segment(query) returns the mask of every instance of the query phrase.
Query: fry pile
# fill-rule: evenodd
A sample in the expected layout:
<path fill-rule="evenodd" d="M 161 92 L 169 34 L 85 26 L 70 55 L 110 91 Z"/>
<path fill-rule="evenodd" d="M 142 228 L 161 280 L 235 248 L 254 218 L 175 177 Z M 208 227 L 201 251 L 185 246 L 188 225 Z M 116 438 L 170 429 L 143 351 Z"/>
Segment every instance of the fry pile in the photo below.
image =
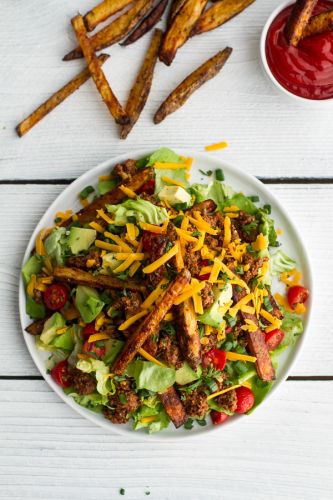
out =
<path fill-rule="evenodd" d="M 82 16 L 78 14 L 71 21 L 78 45 L 62 58 L 67 61 L 84 57 L 87 67 L 54 94 L 16 127 L 17 135 L 22 136 L 91 77 L 106 106 L 115 121 L 120 127 L 120 138 L 125 139 L 138 120 L 148 98 L 152 84 L 157 59 L 170 66 L 178 51 L 191 37 L 217 28 L 249 6 L 255 0 L 219 0 L 212 3 L 208 0 L 104 0 Z M 105 76 L 102 66 L 110 56 L 103 53 L 97 56 L 96 52 L 118 43 L 125 47 L 134 43 L 154 28 L 166 11 L 169 6 L 165 31 L 156 28 L 152 35 L 151 41 L 133 85 L 130 91 L 127 103 L 123 107 L 117 98 Z M 226 47 L 200 65 L 172 91 L 156 112 L 154 116 L 154 124 L 159 123 L 182 106 L 194 91 L 201 87 L 204 83 L 218 74 L 231 54 L 232 48 Z M 324 29 L 332 20 L 332 15 L 327 17 L 314 20 L 312 30 Z M 290 30 L 290 39 L 294 44 L 302 35 L 303 29 L 295 29 L 292 23 Z M 312 0 L 302 0 L 301 4 L 306 4 L 304 18 L 308 19 L 316 2 Z M 94 31 L 97 25 L 110 19 L 109 23 L 98 31 Z"/>
<path fill-rule="evenodd" d="M 312 16 L 313 11 L 319 0 L 297 0 L 292 9 L 284 29 L 284 33 L 287 43 L 296 47 L 301 39 L 310 36 L 322 33 L 327 31 L 333 29 L 333 9 L 322 12 Z"/>

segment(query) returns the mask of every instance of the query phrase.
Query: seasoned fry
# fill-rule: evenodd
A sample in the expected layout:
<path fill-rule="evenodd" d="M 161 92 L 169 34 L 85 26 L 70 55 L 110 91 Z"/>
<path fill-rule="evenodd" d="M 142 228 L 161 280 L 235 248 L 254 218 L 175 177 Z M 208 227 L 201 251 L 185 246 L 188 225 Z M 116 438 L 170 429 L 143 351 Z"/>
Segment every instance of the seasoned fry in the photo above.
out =
<path fill-rule="evenodd" d="M 43 318 L 35 321 L 28 326 L 25 330 L 27 332 L 32 335 L 36 336 L 41 334 L 43 330 L 45 322 L 46 322 L 47 318 Z"/>
<path fill-rule="evenodd" d="M 194 310 L 192 300 L 188 299 L 181 304 L 176 308 L 177 312 L 177 337 L 183 355 L 186 360 L 193 369 L 196 370 L 201 362 L 201 347 L 199 331 L 197 323 L 196 314 Z"/>
<path fill-rule="evenodd" d="M 167 23 L 167 27 L 169 27 L 172 23 L 174 19 L 184 4 L 187 0 L 173 0 L 172 3 L 171 7 L 169 11 L 168 19 Z"/>
<path fill-rule="evenodd" d="M 268 290 L 268 297 L 270 302 L 273 309 L 271 313 L 274 316 L 279 319 L 283 319 L 284 316 L 277 303 L 272 294 Z"/>
<path fill-rule="evenodd" d="M 129 4 L 133 3 L 133 0 L 104 0 L 84 15 L 83 19 L 86 26 L 87 31 L 92 31 L 97 25 L 124 8 Z"/>
<path fill-rule="evenodd" d="M 189 36 L 193 27 L 199 18 L 207 3 L 207 0 L 186 0 L 179 10 L 165 35 L 160 51 L 160 60 L 169 66 L 172 62 L 179 48 L 185 43 Z"/>
<path fill-rule="evenodd" d="M 302 39 L 306 37 L 325 32 L 333 29 L 333 9 L 332 9 L 311 17 L 308 23 L 305 27 L 301 37 Z"/>
<path fill-rule="evenodd" d="M 136 78 L 136 80 L 130 92 L 126 107 L 126 112 L 130 119 L 130 123 L 121 127 L 120 134 L 120 138 L 125 139 L 136 123 L 145 105 L 151 88 L 155 66 L 157 59 L 162 36 L 162 30 L 156 29 L 142 65 Z"/>
<path fill-rule="evenodd" d="M 135 332 L 127 341 L 122 351 L 118 357 L 113 367 L 113 372 L 118 375 L 122 374 L 128 365 L 132 360 L 138 351 L 143 345 L 147 339 L 157 331 L 161 322 L 166 314 L 171 308 L 175 300 L 189 282 L 191 278 L 190 272 L 185 268 L 183 271 L 179 273 L 172 283 L 169 286 L 158 305 L 148 314 Z"/>
<path fill-rule="evenodd" d="M 187 418 L 186 412 L 184 407 L 177 393 L 176 389 L 172 386 L 163 393 L 159 395 L 161 401 L 163 405 L 166 412 L 175 426 L 177 428 L 181 426 L 186 422 Z"/>
<path fill-rule="evenodd" d="M 96 210 L 104 208 L 105 204 L 118 204 L 128 196 L 118 187 L 115 188 L 99 197 L 89 205 L 78 212 L 77 216 L 80 223 L 83 224 L 93 221 L 96 217 Z M 134 175 L 128 183 L 123 183 L 124 186 L 136 192 L 148 181 L 154 178 L 154 168 L 145 168 Z M 65 221 L 62 225 L 67 226 L 72 222 L 72 218 Z"/>
<path fill-rule="evenodd" d="M 101 275 L 96 276 L 88 272 L 78 269 L 66 267 L 54 267 L 54 277 L 61 281 L 78 284 L 79 285 L 84 285 L 99 289 L 123 289 L 125 288 L 132 291 L 139 291 L 144 292 L 146 288 L 133 280 L 128 280 L 124 281 L 108 275 Z"/>
<path fill-rule="evenodd" d="M 126 46 L 131 44 L 135 42 L 143 36 L 153 28 L 157 24 L 164 12 L 168 3 L 168 0 L 161 0 L 150 12 L 147 16 L 137 27 L 121 45 Z"/>
<path fill-rule="evenodd" d="M 223 24 L 241 12 L 251 4 L 255 1 L 253 0 L 224 0 L 216 3 L 202 14 L 198 21 L 191 32 L 191 36 L 203 33 L 214 29 Z"/>
<path fill-rule="evenodd" d="M 78 15 L 71 21 L 75 33 L 82 50 L 92 77 L 97 88 L 103 100 L 117 123 L 122 125 L 128 123 L 129 119 L 113 92 L 107 81 L 103 71 L 100 66 L 96 55 L 89 39 L 86 34 L 86 29 L 84 25 L 82 16 Z"/>
<path fill-rule="evenodd" d="M 21 137 L 25 134 L 30 131 L 32 127 L 36 124 L 68 97 L 91 77 L 90 70 L 86 68 L 48 99 L 32 113 L 19 124 L 17 125 L 16 130 L 17 134 Z M 101 54 L 98 58 L 99 64 L 102 65 L 110 56 L 107 54 Z"/>
<path fill-rule="evenodd" d="M 232 49 L 227 46 L 224 50 L 219 52 L 204 63 L 181 82 L 171 93 L 161 105 L 155 114 L 154 119 L 154 123 L 157 124 L 164 120 L 168 115 L 174 112 L 182 106 L 192 94 L 206 82 L 218 74 L 231 54 Z"/>
<path fill-rule="evenodd" d="M 290 45 L 296 46 L 301 38 L 304 30 L 309 20 L 313 10 L 318 0 L 297 0 L 292 9 L 289 17 L 287 21 L 284 29 L 284 33 L 286 38 L 287 43 Z"/>
<path fill-rule="evenodd" d="M 153 4 L 153 0 L 137 0 L 135 4 L 128 10 L 104 28 L 91 37 L 90 41 L 94 51 L 98 51 L 102 49 L 110 46 L 116 43 L 128 35 L 137 25 L 143 18 Z M 82 51 L 80 47 L 77 47 L 66 55 L 64 56 L 63 60 L 70 60 L 83 57 Z"/>

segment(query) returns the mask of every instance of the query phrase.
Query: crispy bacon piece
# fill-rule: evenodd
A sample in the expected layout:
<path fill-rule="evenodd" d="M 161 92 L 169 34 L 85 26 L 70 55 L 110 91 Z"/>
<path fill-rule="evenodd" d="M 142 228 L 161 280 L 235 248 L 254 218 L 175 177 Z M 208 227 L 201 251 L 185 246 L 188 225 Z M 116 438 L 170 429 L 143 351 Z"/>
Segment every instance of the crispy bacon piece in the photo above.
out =
<path fill-rule="evenodd" d="M 166 412 L 172 421 L 176 428 L 180 427 L 182 425 L 186 422 L 187 418 L 186 412 L 184 407 L 175 389 L 172 385 L 168 390 L 161 394 L 159 394 L 160 399 L 163 405 Z"/>
<path fill-rule="evenodd" d="M 191 367 L 196 370 L 201 362 L 201 347 L 199 331 L 197 323 L 196 314 L 194 310 L 192 300 L 188 299 L 176 307 L 177 315 L 177 337 L 183 355 Z"/>
<path fill-rule="evenodd" d="M 297 0 L 292 9 L 284 29 L 286 40 L 289 45 L 297 46 L 298 42 L 302 37 L 303 32 L 309 20 L 313 10 L 318 0 Z"/>
<path fill-rule="evenodd" d="M 113 372 L 118 375 L 121 375 L 148 338 L 158 330 L 161 322 L 166 314 L 172 307 L 177 296 L 181 294 L 186 285 L 190 282 L 191 276 L 188 270 L 184 269 L 174 280 L 169 286 L 160 302 L 155 307 L 149 315 L 147 315 L 136 331 L 128 339 L 122 351 L 118 357 L 113 368 Z"/>

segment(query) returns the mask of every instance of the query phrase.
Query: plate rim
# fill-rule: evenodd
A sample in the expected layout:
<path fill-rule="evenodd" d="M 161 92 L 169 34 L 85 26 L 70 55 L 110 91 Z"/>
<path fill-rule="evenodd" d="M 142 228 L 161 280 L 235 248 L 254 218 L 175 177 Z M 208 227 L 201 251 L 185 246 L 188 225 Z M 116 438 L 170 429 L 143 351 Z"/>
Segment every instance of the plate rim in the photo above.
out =
<path fill-rule="evenodd" d="M 106 419 L 99 419 L 95 413 L 82 407 L 71 398 L 64 393 L 60 386 L 55 383 L 45 369 L 44 362 L 38 355 L 37 349 L 31 342 L 31 336 L 24 329 L 26 315 L 25 308 L 25 290 L 21 270 L 32 251 L 37 234 L 43 228 L 44 220 L 48 219 L 55 212 L 55 208 L 69 193 L 76 192 L 75 187 L 89 179 L 94 185 L 99 175 L 106 169 L 131 157 L 137 159 L 150 154 L 157 150 L 153 148 L 141 148 L 133 151 L 112 157 L 96 165 L 79 176 L 63 189 L 48 207 L 39 220 L 28 241 L 20 267 L 18 295 L 20 322 L 24 340 L 31 358 L 45 381 L 54 392 L 70 407 L 78 414 L 111 433 L 129 436 L 138 441 L 171 441 L 177 439 L 199 439 L 210 433 L 220 431 L 237 423 L 241 425 L 246 420 L 240 415 L 236 415 L 223 426 L 210 426 L 194 433 L 180 433 L 181 429 L 175 429 L 172 434 L 157 433 L 151 435 L 145 432 L 138 432 L 112 423 Z M 174 148 L 181 155 L 216 162 L 216 166 L 229 170 L 242 180 L 253 185 L 274 201 L 276 209 L 287 221 L 295 235 L 304 259 L 302 265 L 306 270 L 310 292 L 304 329 L 301 336 L 289 352 L 290 358 L 283 370 L 262 402 L 255 410 L 255 415 L 266 406 L 266 402 L 285 381 L 300 355 L 308 338 L 311 324 L 314 298 L 314 285 L 313 274 L 309 254 L 297 227 L 278 198 L 255 176 L 212 154 L 181 148 Z"/>

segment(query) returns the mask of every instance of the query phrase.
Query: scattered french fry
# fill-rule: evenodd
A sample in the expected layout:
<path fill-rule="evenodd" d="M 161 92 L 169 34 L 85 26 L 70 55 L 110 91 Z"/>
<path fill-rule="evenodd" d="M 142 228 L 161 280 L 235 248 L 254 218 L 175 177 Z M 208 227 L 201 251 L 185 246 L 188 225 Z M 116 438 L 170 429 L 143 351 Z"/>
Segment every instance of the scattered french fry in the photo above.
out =
<path fill-rule="evenodd" d="M 164 120 L 168 115 L 174 112 L 182 106 L 192 94 L 206 82 L 218 74 L 231 54 L 232 49 L 227 46 L 224 50 L 219 52 L 203 64 L 192 73 L 176 87 L 162 104 L 155 114 L 154 119 L 154 123 L 157 124 Z"/>
<path fill-rule="evenodd" d="M 149 10 L 153 4 L 153 0 L 137 0 L 135 4 L 128 10 L 104 28 L 90 38 L 91 45 L 95 52 L 112 45 L 123 39 L 125 37 L 135 28 Z M 70 60 L 83 57 L 82 51 L 80 47 L 77 47 L 66 55 L 63 60 Z"/>
<path fill-rule="evenodd" d="M 176 307 L 177 313 L 176 317 L 177 323 L 178 341 L 184 357 L 192 368 L 196 370 L 201 362 L 201 347 L 199 331 L 197 323 L 197 319 L 192 302 L 192 299 L 188 299 Z"/>
<path fill-rule="evenodd" d="M 284 33 L 288 44 L 291 45 L 296 46 L 301 38 L 304 30 L 309 21 L 310 17 L 315 6 L 318 0 L 297 0 L 292 9 L 289 17 L 287 21 L 284 29 Z"/>
<path fill-rule="evenodd" d="M 83 19 L 87 29 L 87 31 L 92 31 L 96 26 L 121 10 L 134 1 L 132 0 L 104 0 L 84 15 Z"/>
<path fill-rule="evenodd" d="M 129 119 L 113 92 L 105 77 L 104 73 L 101 68 L 96 55 L 89 39 L 86 34 L 86 30 L 82 16 L 78 15 L 72 19 L 72 25 L 88 66 L 89 70 L 97 88 L 103 100 L 117 123 L 122 125 L 128 123 Z"/>
<path fill-rule="evenodd" d="M 194 26 L 201 15 L 207 3 L 207 0 L 186 0 L 179 10 L 176 16 L 175 16 L 166 33 L 163 40 L 160 51 L 160 60 L 169 66 L 172 62 L 179 48 L 187 41 Z"/>
<path fill-rule="evenodd" d="M 130 119 L 130 123 L 121 127 L 120 134 L 121 139 L 125 139 L 130 132 L 137 121 L 146 103 L 152 84 L 153 76 L 162 37 L 162 30 L 156 29 L 153 35 L 151 43 L 149 47 L 142 65 L 140 69 L 133 87 L 131 89 L 126 107 L 126 112 Z"/>
<path fill-rule="evenodd" d="M 191 37 L 192 36 L 206 32 L 215 29 L 243 11 L 247 7 L 255 1 L 253 0 L 224 0 L 215 3 L 215 4 L 203 13 L 194 27 L 191 33 Z"/>
<path fill-rule="evenodd" d="M 172 22 L 175 18 L 181 8 L 187 0 L 173 0 L 170 8 L 168 17 L 167 26 L 169 27 L 172 23 Z"/>
<path fill-rule="evenodd" d="M 150 12 L 147 16 L 134 30 L 129 36 L 121 45 L 124 46 L 130 45 L 138 40 L 148 32 L 158 23 L 162 16 L 168 4 L 168 0 L 161 0 Z"/>
<path fill-rule="evenodd" d="M 16 130 L 17 134 L 21 137 L 31 130 L 36 124 L 68 97 L 91 77 L 90 70 L 87 68 L 82 71 L 54 94 L 18 125 L 17 124 Z M 101 54 L 98 58 L 99 64 L 102 65 L 110 56 L 106 54 Z"/>
<path fill-rule="evenodd" d="M 163 405 L 166 412 L 175 426 L 177 428 L 184 424 L 187 420 L 187 416 L 183 404 L 174 387 L 173 386 L 169 388 L 165 392 L 158 395 Z"/>
<path fill-rule="evenodd" d="M 328 31 L 333 29 L 333 9 L 332 9 L 311 17 L 308 23 L 305 27 L 303 32 L 302 37 L 303 38 Z"/>

